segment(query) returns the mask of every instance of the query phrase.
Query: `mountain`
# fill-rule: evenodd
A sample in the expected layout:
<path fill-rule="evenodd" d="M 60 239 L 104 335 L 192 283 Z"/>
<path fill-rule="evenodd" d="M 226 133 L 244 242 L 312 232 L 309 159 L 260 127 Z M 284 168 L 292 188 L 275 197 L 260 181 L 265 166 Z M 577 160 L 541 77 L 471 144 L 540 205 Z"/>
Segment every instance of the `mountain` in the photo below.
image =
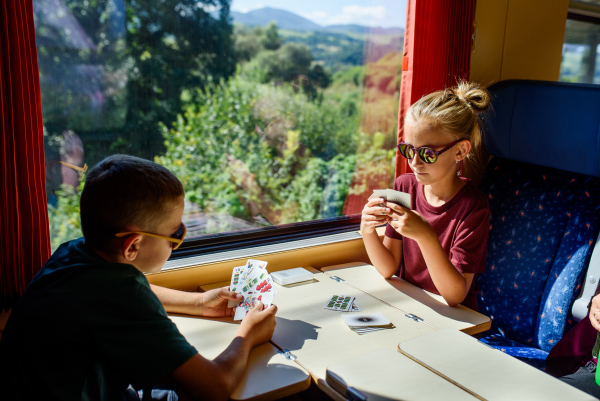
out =
<path fill-rule="evenodd" d="M 288 11 L 267 7 L 244 13 L 233 11 L 230 12 L 233 22 L 249 26 L 265 26 L 274 21 L 280 29 L 300 31 L 321 31 L 341 33 L 357 33 L 361 34 L 368 33 L 379 35 L 402 35 L 405 29 L 396 27 L 391 28 L 369 27 L 355 24 L 322 26 L 311 21 L 303 17 Z"/>
<path fill-rule="evenodd" d="M 233 11 L 230 13 L 235 23 L 252 26 L 267 26 L 271 21 L 275 21 L 279 29 L 295 30 L 310 31 L 323 30 L 323 27 L 305 18 L 293 13 L 283 10 L 267 7 L 260 9 L 251 11 L 247 13 L 242 13 Z"/>

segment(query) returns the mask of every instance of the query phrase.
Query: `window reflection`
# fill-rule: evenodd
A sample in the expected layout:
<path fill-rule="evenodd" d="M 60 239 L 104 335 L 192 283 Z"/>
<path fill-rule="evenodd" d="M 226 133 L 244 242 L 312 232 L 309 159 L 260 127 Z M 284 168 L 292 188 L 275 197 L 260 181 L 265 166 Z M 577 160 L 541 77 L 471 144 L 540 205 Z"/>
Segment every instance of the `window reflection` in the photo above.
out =
<path fill-rule="evenodd" d="M 566 26 L 559 80 L 563 82 L 588 83 L 600 84 L 600 25 L 595 23 L 578 21 L 569 19 Z"/>
<path fill-rule="evenodd" d="M 53 248 L 79 235 L 78 198 L 82 186 L 80 170 L 68 166 L 91 166 L 112 153 L 127 153 L 154 160 L 170 168 L 182 181 L 186 190 L 185 222 L 188 229 L 188 239 L 209 234 L 235 232 L 301 222 L 335 219 L 360 212 L 372 189 L 391 186 L 394 170 L 401 48 L 406 1 L 362 0 L 351 6 L 335 6 L 307 0 L 304 9 L 284 9 L 288 3 L 280 1 L 280 8 L 263 7 L 250 0 L 163 1 L 159 0 L 33 0 L 46 140 L 47 184 Z"/>

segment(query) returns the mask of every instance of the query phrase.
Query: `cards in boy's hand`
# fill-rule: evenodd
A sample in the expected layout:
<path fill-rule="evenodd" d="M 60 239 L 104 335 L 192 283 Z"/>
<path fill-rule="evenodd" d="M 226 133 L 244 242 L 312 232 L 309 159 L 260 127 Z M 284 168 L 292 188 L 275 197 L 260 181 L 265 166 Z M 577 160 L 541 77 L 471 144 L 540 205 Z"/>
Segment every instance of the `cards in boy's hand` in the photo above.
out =
<path fill-rule="evenodd" d="M 245 266 L 233 268 L 230 289 L 239 293 L 243 296 L 243 300 L 237 305 L 234 320 L 242 320 L 245 315 L 261 301 L 266 309 L 272 304 L 273 298 L 277 291 L 273 284 L 271 276 L 266 269 L 267 262 L 249 259 Z"/>
<path fill-rule="evenodd" d="M 354 297 L 350 296 L 338 295 L 332 295 L 327 302 L 324 307 L 325 309 L 343 312 L 346 312 L 351 310 L 354 301 Z"/>
<path fill-rule="evenodd" d="M 373 190 L 373 194 L 368 198 L 369 200 L 377 197 L 385 199 L 386 201 L 395 203 L 400 205 L 406 208 L 411 209 L 411 198 L 410 194 L 404 192 L 393 190 L 394 189 L 379 189 Z"/>

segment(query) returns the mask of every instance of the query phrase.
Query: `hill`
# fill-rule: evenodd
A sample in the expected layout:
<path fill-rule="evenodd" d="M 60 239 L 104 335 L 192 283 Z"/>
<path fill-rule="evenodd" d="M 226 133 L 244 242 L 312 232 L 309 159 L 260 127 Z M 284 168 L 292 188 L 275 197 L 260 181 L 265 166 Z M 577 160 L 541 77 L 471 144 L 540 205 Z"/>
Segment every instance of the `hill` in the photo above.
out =
<path fill-rule="evenodd" d="M 268 7 L 267 7 L 251 11 L 247 13 L 243 13 L 232 11 L 231 13 L 234 23 L 238 23 L 250 26 L 265 26 L 274 20 L 280 29 L 308 31 L 322 30 L 323 27 L 305 18 L 293 13 L 287 11 Z"/>
<path fill-rule="evenodd" d="M 404 29 L 397 27 L 388 28 L 374 27 L 369 27 L 357 24 L 337 25 L 322 26 L 294 13 L 284 10 L 268 7 L 263 8 L 244 13 L 233 11 L 230 13 L 234 23 L 250 26 L 265 26 L 274 21 L 277 25 L 279 29 L 299 31 L 322 31 L 340 33 L 345 33 L 362 34 L 369 33 L 379 35 L 403 35 Z"/>

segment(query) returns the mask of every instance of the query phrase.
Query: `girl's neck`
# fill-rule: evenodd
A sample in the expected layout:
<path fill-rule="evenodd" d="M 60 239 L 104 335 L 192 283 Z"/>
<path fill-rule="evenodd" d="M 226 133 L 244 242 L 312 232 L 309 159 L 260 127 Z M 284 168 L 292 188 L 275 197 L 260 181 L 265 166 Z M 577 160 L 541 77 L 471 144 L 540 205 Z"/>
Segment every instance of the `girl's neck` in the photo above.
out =
<path fill-rule="evenodd" d="M 452 179 L 442 183 L 436 183 L 429 185 L 423 185 L 423 193 L 427 202 L 434 207 L 438 207 L 443 205 L 452 199 L 466 183 L 456 175 Z"/>

